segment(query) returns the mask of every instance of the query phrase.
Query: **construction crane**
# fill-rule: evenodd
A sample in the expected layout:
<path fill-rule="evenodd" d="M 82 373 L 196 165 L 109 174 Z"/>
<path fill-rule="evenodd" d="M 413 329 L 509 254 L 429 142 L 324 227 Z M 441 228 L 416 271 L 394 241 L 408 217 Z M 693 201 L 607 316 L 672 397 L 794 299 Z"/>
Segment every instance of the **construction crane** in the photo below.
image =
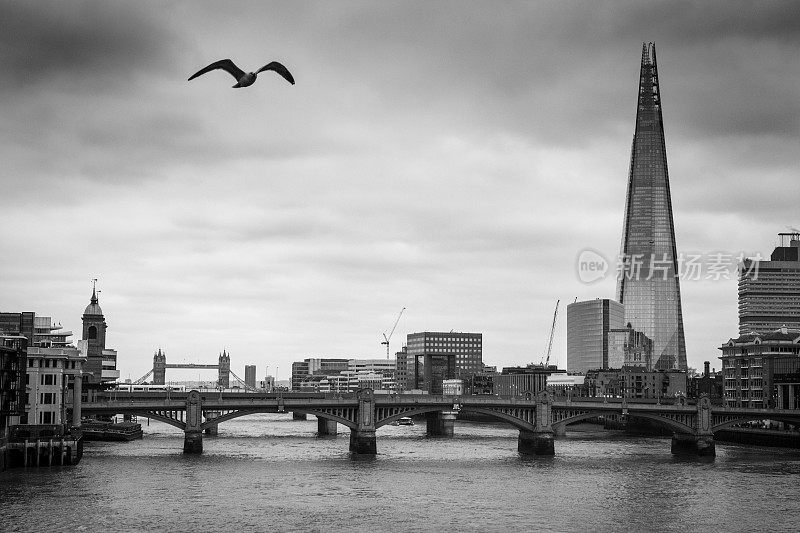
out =
<path fill-rule="evenodd" d="M 560 300 L 560 298 L 556 303 L 551 330 L 547 349 L 546 356 L 546 361 L 544 362 L 544 366 L 547 367 L 549 366 L 550 355 L 551 353 L 554 336 L 555 329 L 556 325 Z"/>
<path fill-rule="evenodd" d="M 390 345 L 389 347 L 390 340 L 396 328 L 403 313 L 406 308 L 403 307 L 400 312 L 388 336 L 387 336 L 385 332 L 383 333 L 384 341 L 381 342 L 382 345 L 386 345 L 386 349 L 387 359 L 388 360 L 390 356 Z"/>

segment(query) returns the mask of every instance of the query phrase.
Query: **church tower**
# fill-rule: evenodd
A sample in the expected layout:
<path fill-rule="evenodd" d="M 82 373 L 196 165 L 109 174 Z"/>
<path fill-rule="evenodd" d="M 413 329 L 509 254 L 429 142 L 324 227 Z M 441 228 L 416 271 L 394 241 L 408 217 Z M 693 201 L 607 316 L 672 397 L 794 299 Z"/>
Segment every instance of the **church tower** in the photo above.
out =
<path fill-rule="evenodd" d="M 82 340 L 87 341 L 88 346 L 87 351 L 88 360 L 84 367 L 84 372 L 89 372 L 89 383 L 100 383 L 103 369 L 103 352 L 105 348 L 107 324 L 106 324 L 102 310 L 99 305 L 95 286 L 93 290 L 89 305 L 86 308 L 82 317 L 83 326 L 82 331 Z"/>

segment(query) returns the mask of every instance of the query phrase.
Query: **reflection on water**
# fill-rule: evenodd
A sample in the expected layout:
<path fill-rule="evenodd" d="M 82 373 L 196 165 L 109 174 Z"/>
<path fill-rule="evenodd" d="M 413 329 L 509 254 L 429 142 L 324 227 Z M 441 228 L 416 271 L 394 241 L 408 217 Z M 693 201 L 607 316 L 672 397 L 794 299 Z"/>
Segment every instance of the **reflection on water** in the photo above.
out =
<path fill-rule="evenodd" d="M 377 457 L 355 460 L 348 452 L 349 431 L 341 425 L 339 438 L 315 439 L 316 420 L 292 421 L 290 415 L 261 414 L 222 423 L 219 437 L 206 437 L 202 456 L 182 455 L 183 433 L 157 421 L 144 426 L 145 439 L 129 443 L 87 443 L 83 460 L 77 467 L 7 471 L 0 475 L 0 531 L 98 530 L 209 531 L 263 531 L 268 529 L 306 531 L 352 530 L 359 531 L 695 531 L 705 529 L 795 531 L 800 517 L 795 495 L 800 482 L 800 451 L 717 444 L 717 457 L 711 461 L 671 456 L 669 438 L 631 437 L 583 425 L 556 441 L 555 457 L 526 457 L 516 454 L 517 430 L 502 425 L 457 423 L 454 439 L 433 439 L 425 437 L 425 424 L 379 428 Z"/>

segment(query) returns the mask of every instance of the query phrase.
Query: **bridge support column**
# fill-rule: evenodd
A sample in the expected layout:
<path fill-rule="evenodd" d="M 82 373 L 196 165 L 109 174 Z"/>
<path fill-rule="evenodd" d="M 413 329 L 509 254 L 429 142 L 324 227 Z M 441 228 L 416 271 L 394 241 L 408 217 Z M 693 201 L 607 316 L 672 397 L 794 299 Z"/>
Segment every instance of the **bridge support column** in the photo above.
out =
<path fill-rule="evenodd" d="M 367 455 L 375 455 L 377 452 L 376 445 L 374 403 L 374 391 L 371 389 L 363 389 L 357 393 L 359 401 L 357 419 L 357 427 L 351 430 L 349 451 L 354 454 Z"/>
<path fill-rule="evenodd" d="M 187 396 L 186 414 L 184 448 L 184 453 L 189 454 L 197 454 L 202 453 L 203 449 L 202 416 L 202 405 L 199 391 L 193 390 Z"/>
<path fill-rule="evenodd" d="M 554 446 L 554 436 L 552 432 L 540 432 L 520 430 L 518 441 L 518 451 L 523 454 L 536 455 L 554 455 L 555 451 Z"/>
<path fill-rule="evenodd" d="M 338 432 L 338 425 L 336 421 L 317 416 L 318 428 L 318 437 L 333 436 L 337 436 Z"/>
<path fill-rule="evenodd" d="M 715 456 L 715 443 L 713 435 L 699 435 L 681 434 L 677 433 L 673 435 L 671 445 L 671 453 L 677 455 Z"/>
<path fill-rule="evenodd" d="M 293 420 L 307 420 L 307 416 L 305 413 L 301 413 L 293 412 L 292 414 Z"/>
<path fill-rule="evenodd" d="M 689 454 L 694 455 L 711 457 L 715 456 L 715 442 L 712 427 L 712 413 L 710 400 L 707 394 L 702 394 L 697 403 L 697 412 L 695 434 L 675 434 L 672 439 L 671 452 L 678 455 L 685 455 Z"/>
<path fill-rule="evenodd" d="M 520 430 L 518 441 L 518 451 L 523 454 L 544 455 L 554 455 L 555 451 L 554 446 L 554 433 L 552 425 L 552 413 L 551 409 L 552 397 L 548 391 L 542 391 L 537 395 L 536 402 L 536 406 L 534 430 Z"/>
<path fill-rule="evenodd" d="M 205 434 L 210 436 L 214 436 L 218 435 L 218 423 L 213 425 L 207 426 L 205 430 Z M 206 423 L 220 416 L 222 414 L 218 411 L 206 411 L 204 414 L 206 419 Z"/>
<path fill-rule="evenodd" d="M 454 433 L 454 423 L 457 417 L 457 411 L 443 411 L 441 412 L 432 412 L 426 414 L 427 435 L 430 436 L 449 437 L 453 437 Z"/>

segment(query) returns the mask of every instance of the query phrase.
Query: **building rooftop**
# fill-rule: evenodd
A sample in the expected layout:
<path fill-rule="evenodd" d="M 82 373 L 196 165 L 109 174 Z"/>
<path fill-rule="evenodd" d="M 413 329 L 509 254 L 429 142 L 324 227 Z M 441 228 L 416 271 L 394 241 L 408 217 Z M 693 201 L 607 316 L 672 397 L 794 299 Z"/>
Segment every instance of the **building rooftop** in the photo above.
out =
<path fill-rule="evenodd" d="M 798 343 L 800 342 L 800 330 L 795 330 L 784 327 L 771 332 L 760 334 L 754 332 L 741 335 L 736 339 L 731 338 L 726 345 L 729 346 L 736 344 L 748 344 L 755 343 L 757 338 L 759 342 L 772 341 L 778 341 Z"/>

